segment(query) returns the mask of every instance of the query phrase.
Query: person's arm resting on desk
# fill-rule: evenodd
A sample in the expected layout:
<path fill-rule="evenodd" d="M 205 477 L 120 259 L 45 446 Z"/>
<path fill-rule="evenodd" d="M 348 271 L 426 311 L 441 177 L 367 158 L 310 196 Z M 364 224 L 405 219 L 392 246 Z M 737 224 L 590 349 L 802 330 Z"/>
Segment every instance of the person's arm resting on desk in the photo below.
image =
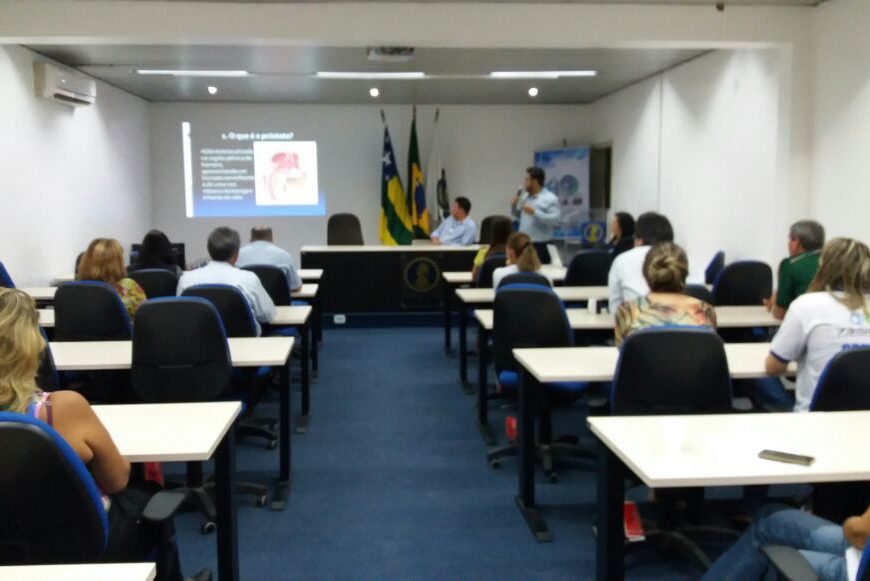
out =
<path fill-rule="evenodd" d="M 441 237 L 444 229 L 447 222 L 448 218 L 441 223 L 431 235 L 430 238 L 433 244 L 441 244 Z"/>
<path fill-rule="evenodd" d="M 771 375 L 781 375 L 785 373 L 789 362 L 799 359 L 800 355 L 806 348 L 808 334 L 804 332 L 802 320 L 804 310 L 800 302 L 795 302 L 795 308 L 789 309 L 782 324 L 773 339 L 771 345 L 771 352 L 765 360 L 765 371 Z"/>

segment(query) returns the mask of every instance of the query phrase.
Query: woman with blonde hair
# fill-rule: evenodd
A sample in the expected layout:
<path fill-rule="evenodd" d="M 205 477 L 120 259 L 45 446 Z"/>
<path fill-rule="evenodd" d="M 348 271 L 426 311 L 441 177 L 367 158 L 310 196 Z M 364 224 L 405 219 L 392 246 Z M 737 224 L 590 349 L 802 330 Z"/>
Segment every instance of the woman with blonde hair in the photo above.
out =
<path fill-rule="evenodd" d="M 512 232 L 507 240 L 506 249 L 506 266 L 495 269 L 493 273 L 493 288 L 497 289 L 502 279 L 507 276 L 521 272 L 539 272 L 541 268 L 541 263 L 531 239 L 528 234 L 521 232 Z"/>
<path fill-rule="evenodd" d="M 782 375 L 790 361 L 798 361 L 794 411 L 808 411 L 820 376 L 830 360 L 841 350 L 854 346 L 870 346 L 870 312 L 866 296 L 870 291 L 870 250 L 865 244 L 850 238 L 837 238 L 830 241 L 823 247 L 819 260 L 819 268 L 806 293 L 798 297 L 791 303 L 781 326 L 773 339 L 765 364 L 768 374 Z"/>
<path fill-rule="evenodd" d="M 663 242 L 655 245 L 648 252 L 643 264 L 643 274 L 651 292 L 647 295 L 621 304 L 616 311 L 616 323 L 615 330 L 616 344 L 620 345 L 629 334 L 639 329 L 654 326 L 667 326 L 671 325 L 716 327 L 715 311 L 711 305 L 696 298 L 684 294 L 688 272 L 688 261 L 685 251 L 679 246 L 671 242 Z"/>
<path fill-rule="evenodd" d="M 124 255 L 122 246 L 116 239 L 98 238 L 91 242 L 81 259 L 76 275 L 76 280 L 89 281 L 100 281 L 111 285 L 118 293 L 131 318 L 133 318 L 138 308 L 147 298 L 144 291 L 139 284 L 127 276 L 127 272 L 124 262 Z"/>

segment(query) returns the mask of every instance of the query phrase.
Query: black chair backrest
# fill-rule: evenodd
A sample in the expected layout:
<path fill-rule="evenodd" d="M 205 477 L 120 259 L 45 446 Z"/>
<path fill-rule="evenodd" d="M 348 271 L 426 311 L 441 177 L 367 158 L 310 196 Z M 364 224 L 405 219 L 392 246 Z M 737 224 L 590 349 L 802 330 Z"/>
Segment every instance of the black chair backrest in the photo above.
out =
<path fill-rule="evenodd" d="M 493 273 L 497 268 L 505 266 L 506 262 L 506 255 L 502 254 L 494 254 L 485 259 L 485 260 L 477 274 L 476 287 L 481 288 L 492 288 L 493 284 Z"/>
<path fill-rule="evenodd" d="M 493 340 L 493 361 L 497 372 L 518 370 L 512 352 L 514 348 L 555 347 L 569 346 L 573 344 L 573 336 L 563 304 L 551 289 L 536 284 L 516 284 L 500 287 L 496 294 L 494 303 Z"/>
<path fill-rule="evenodd" d="M 611 410 L 614 415 L 644 415 L 726 413 L 730 411 L 732 394 L 730 376 L 723 342 L 716 333 L 708 329 L 685 327 L 652 327 L 631 333 L 622 345 L 613 383 L 611 398 Z"/>
<path fill-rule="evenodd" d="M 549 288 L 553 288 L 549 279 L 540 273 L 532 272 L 518 272 L 513 274 L 503 277 L 500 282 L 497 290 L 512 284 L 531 284 Z"/>
<path fill-rule="evenodd" d="M 107 283 L 91 281 L 77 281 L 65 283 L 58 287 L 54 299 L 55 320 L 54 341 L 130 340 L 132 334 L 132 323 L 128 313 L 115 289 Z"/>
<path fill-rule="evenodd" d="M 811 411 L 839 411 L 870 410 L 870 346 L 844 349 L 831 359 L 820 376 L 810 407 Z"/>
<path fill-rule="evenodd" d="M 714 304 L 713 293 L 704 285 L 691 284 L 685 286 L 684 294 L 698 299 L 712 305 Z"/>
<path fill-rule="evenodd" d="M 131 385 L 135 394 L 143 401 L 159 403 L 209 401 L 215 399 L 229 389 L 232 375 L 232 367 L 226 334 L 218 311 L 210 301 L 200 297 L 179 297 L 148 300 L 138 309 L 134 331 L 131 374 Z"/>
<path fill-rule="evenodd" d="M 725 266 L 725 253 L 721 251 L 716 252 L 705 270 L 705 284 L 713 284 L 718 274 Z"/>
<path fill-rule="evenodd" d="M 0 412 L 0 491 L 0 565 L 75 563 L 99 561 L 107 540 L 108 524 L 97 487 L 87 469 L 69 445 L 48 425 L 28 415 L 9 412 Z"/>
<path fill-rule="evenodd" d="M 276 306 L 290 306 L 292 302 L 287 276 L 284 271 L 273 265 L 249 265 L 241 268 L 255 273 L 263 286 Z"/>
<path fill-rule="evenodd" d="M 492 230 L 493 226 L 497 221 L 502 220 L 511 224 L 512 220 L 510 217 L 502 215 L 492 215 L 484 217 L 480 224 L 479 233 L 479 237 L 478 239 L 480 244 L 491 244 Z"/>
<path fill-rule="evenodd" d="M 349 213 L 340 213 L 329 216 L 327 225 L 327 245 L 364 245 L 361 226 L 359 219 L 356 215 Z"/>
<path fill-rule="evenodd" d="M 15 285 L 12 279 L 7 270 L 2 262 L 0 262 L 0 287 L 15 288 Z"/>
<path fill-rule="evenodd" d="M 181 296 L 190 297 L 200 297 L 208 300 L 213 304 L 220 316 L 224 326 L 226 337 L 257 337 L 257 324 L 250 306 L 242 291 L 230 285 L 215 284 L 193 285 L 186 289 Z"/>
<path fill-rule="evenodd" d="M 572 259 L 568 266 L 564 282 L 564 286 L 607 286 L 609 271 L 613 256 L 608 250 L 581 250 Z"/>
<path fill-rule="evenodd" d="M 763 262 L 757 261 L 740 261 L 729 264 L 720 271 L 715 280 L 712 292 L 715 306 L 761 305 L 764 299 L 768 299 L 772 295 L 773 275 L 770 266 Z"/>
<path fill-rule="evenodd" d="M 176 295 L 178 283 L 178 277 L 175 272 L 164 269 L 142 269 L 129 272 L 128 276 L 140 285 L 148 299 L 164 297 L 171 297 Z"/>
<path fill-rule="evenodd" d="M 552 257 L 551 257 L 547 242 L 533 242 L 533 245 L 538 255 L 539 259 L 542 264 L 552 264 Z"/>
<path fill-rule="evenodd" d="M 50 349 L 47 345 L 40 355 L 40 364 L 37 371 L 36 382 L 38 386 L 41 390 L 50 392 L 60 389 L 60 382 L 59 375 Z M 40 331 L 47 344 L 48 338 L 44 329 L 40 327 Z"/>

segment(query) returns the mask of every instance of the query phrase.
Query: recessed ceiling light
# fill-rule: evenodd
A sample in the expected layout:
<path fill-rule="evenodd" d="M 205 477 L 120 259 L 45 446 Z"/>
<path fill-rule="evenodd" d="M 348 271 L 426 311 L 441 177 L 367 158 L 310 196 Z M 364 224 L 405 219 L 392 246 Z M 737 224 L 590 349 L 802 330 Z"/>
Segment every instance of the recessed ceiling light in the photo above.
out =
<path fill-rule="evenodd" d="M 598 75 L 596 70 L 577 70 L 569 71 L 565 71 L 494 71 L 489 74 L 490 78 L 509 79 L 556 79 L 566 77 L 590 77 Z"/>
<path fill-rule="evenodd" d="M 381 80 L 400 79 L 420 79 L 426 76 L 424 72 L 342 72 L 320 71 L 314 75 L 319 78 L 334 79 L 377 79 Z"/>
<path fill-rule="evenodd" d="M 534 98 L 538 95 L 539 91 L 537 87 L 530 87 L 528 91 L 529 96 Z"/>
<path fill-rule="evenodd" d="M 209 94 L 211 95 L 215 95 L 218 91 L 217 87 L 215 86 L 208 86 L 207 89 Z"/>
<path fill-rule="evenodd" d="M 243 70 L 192 70 L 170 69 L 136 69 L 136 73 L 142 75 L 159 75 L 180 76 L 203 77 L 241 77 L 248 76 L 250 72 Z"/>
<path fill-rule="evenodd" d="M 379 95 L 379 89 L 375 87 L 374 87 L 370 89 L 369 93 L 372 98 L 377 98 Z"/>

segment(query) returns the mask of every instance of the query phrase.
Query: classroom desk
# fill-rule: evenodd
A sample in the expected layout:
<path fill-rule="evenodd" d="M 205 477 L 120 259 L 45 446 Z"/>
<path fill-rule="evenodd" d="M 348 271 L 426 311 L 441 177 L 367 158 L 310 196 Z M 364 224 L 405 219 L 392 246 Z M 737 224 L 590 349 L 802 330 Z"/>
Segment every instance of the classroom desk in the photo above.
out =
<path fill-rule="evenodd" d="M 402 246 L 380 246 L 376 245 L 338 246 L 302 246 L 301 251 L 301 267 L 324 269 L 322 305 L 324 313 L 385 313 L 430 311 L 443 308 L 441 272 L 446 271 L 470 271 L 479 246 L 406 245 Z"/>
<path fill-rule="evenodd" d="M 317 369 L 317 350 L 315 344 L 315 331 L 311 322 L 313 307 L 309 305 L 300 306 L 276 306 L 276 316 L 270 320 L 269 325 L 276 326 L 292 326 L 298 328 L 302 339 L 301 344 L 301 412 L 295 424 L 295 431 L 300 434 L 306 433 L 310 418 L 310 385 L 309 362 L 313 368 Z"/>
<path fill-rule="evenodd" d="M 156 576 L 156 567 L 154 563 L 99 563 L 93 564 L 34 565 L 24 566 L 6 566 L 0 567 L 0 578 L 4 581 L 43 581 L 47 580 L 56 581 L 153 581 Z"/>
<path fill-rule="evenodd" d="M 239 580 L 237 525 L 235 497 L 235 448 L 233 424 L 242 411 L 241 401 L 163 404 L 99 405 L 92 408 L 106 427 L 121 454 L 131 462 L 146 462 L 205 461 L 215 456 L 215 465 L 218 563 L 219 579 Z"/>
<path fill-rule="evenodd" d="M 650 488 L 663 488 L 859 481 L 870 480 L 870 462 L 864 443 L 854 435 L 863 431 L 870 421 L 870 411 L 767 414 L 733 414 L 711 415 L 595 417 L 588 418 L 589 429 L 603 443 L 599 466 L 597 501 L 598 518 L 597 545 L 597 580 L 623 579 L 624 561 L 624 533 L 622 520 L 624 497 L 624 477 L 627 471 L 633 472 Z M 810 467 L 760 459 L 757 454 L 764 448 L 814 456 L 815 461 Z"/>
<path fill-rule="evenodd" d="M 577 381 L 590 381 L 605 382 L 613 380 L 620 351 L 615 347 L 596 347 L 570 348 L 514 349 L 512 354 L 520 367 L 518 426 L 519 460 L 517 505 L 537 540 L 545 543 L 552 539 L 546 524 L 535 505 L 535 489 L 534 474 L 535 462 L 534 439 L 534 417 L 530 409 L 530 387 L 536 382 L 543 383 Z M 765 377 L 764 361 L 770 350 L 770 343 L 741 343 L 724 345 L 731 377 L 735 379 Z M 796 368 L 793 362 L 787 372 L 792 373 Z M 769 418 L 770 414 L 759 414 L 759 417 Z"/>
<path fill-rule="evenodd" d="M 292 299 L 296 299 L 309 301 L 314 310 L 313 315 L 312 329 L 314 330 L 316 340 L 313 344 L 312 359 L 313 372 L 316 376 L 318 372 L 318 366 L 317 345 L 322 339 L 322 314 L 320 288 L 320 284 L 307 283 L 303 282 L 302 288 L 298 291 L 292 293 Z"/>
<path fill-rule="evenodd" d="M 31 296 L 35 301 L 53 301 L 57 287 L 50 287 L 21 287 L 17 290 L 20 290 Z"/>
<path fill-rule="evenodd" d="M 291 481 L 290 398 L 290 356 L 294 342 L 293 337 L 261 337 L 257 338 L 229 338 L 228 343 L 233 367 L 279 366 L 283 368 L 280 393 L 279 416 L 279 475 L 275 485 L 271 506 L 273 510 L 284 510 Z M 53 342 L 49 344 L 56 368 L 60 371 L 130 370 L 132 362 L 132 341 L 93 341 L 89 342 Z"/>
<path fill-rule="evenodd" d="M 319 282 L 323 275 L 325 269 L 297 269 L 297 273 L 301 280 L 311 282 Z"/>

